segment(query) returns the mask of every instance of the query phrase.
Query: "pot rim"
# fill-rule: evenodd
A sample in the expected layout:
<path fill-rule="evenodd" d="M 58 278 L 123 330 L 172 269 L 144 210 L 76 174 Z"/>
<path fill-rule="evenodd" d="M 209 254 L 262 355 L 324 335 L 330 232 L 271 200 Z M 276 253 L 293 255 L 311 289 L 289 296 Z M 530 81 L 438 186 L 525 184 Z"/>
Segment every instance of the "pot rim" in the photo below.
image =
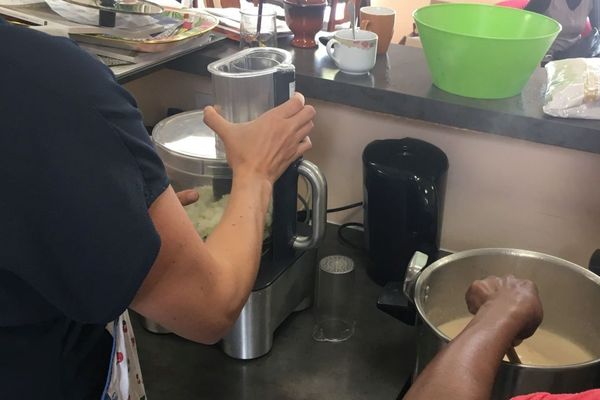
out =
<path fill-rule="evenodd" d="M 527 250 L 511 248 L 481 248 L 457 252 L 439 259 L 423 270 L 416 282 L 413 300 L 419 314 L 419 319 L 429 326 L 437 336 L 445 342 L 449 343 L 450 339 L 428 320 L 424 312 L 424 307 L 417 293 L 422 292 L 424 283 L 430 275 L 447 264 L 469 257 L 491 255 L 511 255 L 537 259 L 551 262 L 580 274 L 592 281 L 600 288 L 600 277 L 586 268 L 564 259 L 543 253 Z M 508 367 L 528 368 L 548 370 L 554 370 L 577 369 L 600 364 L 600 357 L 583 363 L 553 366 L 522 364 L 515 364 L 504 361 L 501 363 Z"/>

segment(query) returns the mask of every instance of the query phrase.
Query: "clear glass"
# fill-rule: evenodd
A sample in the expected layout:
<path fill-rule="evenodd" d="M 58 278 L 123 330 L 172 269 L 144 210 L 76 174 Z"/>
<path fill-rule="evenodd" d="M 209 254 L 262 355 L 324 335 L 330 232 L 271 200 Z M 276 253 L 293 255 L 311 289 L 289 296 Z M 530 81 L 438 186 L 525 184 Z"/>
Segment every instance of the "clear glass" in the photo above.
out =
<path fill-rule="evenodd" d="M 240 48 L 243 49 L 251 47 L 277 47 L 276 13 L 272 10 L 263 10 L 260 19 L 257 7 L 241 10 L 240 31 Z M 260 30 L 259 28 L 260 21 Z"/>
<path fill-rule="evenodd" d="M 281 71 L 289 71 L 294 68 L 291 64 L 292 56 L 288 51 L 276 48 L 260 48 L 256 47 L 242 50 L 233 55 L 212 63 L 207 67 L 211 74 L 215 97 L 215 104 L 219 109 L 222 116 L 231 122 L 246 122 L 254 119 L 275 106 L 275 79 Z M 220 153 L 224 153 L 224 146 L 221 140 L 217 137 L 217 149 Z"/>
<path fill-rule="evenodd" d="M 353 311 L 354 287 L 354 261 L 348 257 L 340 255 L 334 255 L 323 258 L 320 262 L 317 279 L 317 286 L 315 316 L 315 325 L 313 331 L 313 338 L 318 341 L 339 342 L 347 340 L 354 334 L 355 322 Z"/>

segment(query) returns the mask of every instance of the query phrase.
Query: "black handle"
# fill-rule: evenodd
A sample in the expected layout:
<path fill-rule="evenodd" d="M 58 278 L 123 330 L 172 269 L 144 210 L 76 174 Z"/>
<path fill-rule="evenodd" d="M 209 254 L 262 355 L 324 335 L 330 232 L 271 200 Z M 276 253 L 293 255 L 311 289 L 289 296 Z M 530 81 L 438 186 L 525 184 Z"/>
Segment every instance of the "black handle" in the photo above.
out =
<path fill-rule="evenodd" d="M 115 27 L 116 21 L 116 14 L 113 12 L 104 10 L 100 10 L 99 13 L 99 26 L 106 27 Z"/>
<path fill-rule="evenodd" d="M 273 74 L 274 84 L 274 107 L 275 107 L 289 100 L 291 96 L 295 90 L 295 70 L 292 68 L 285 68 L 287 69 L 282 69 Z"/>
<path fill-rule="evenodd" d="M 600 276 L 600 249 L 596 249 L 598 250 L 595 250 L 590 259 L 589 266 L 590 271 L 594 272 L 596 275 Z"/>
<path fill-rule="evenodd" d="M 297 205 L 298 170 L 302 157 L 290 165 L 274 184 L 273 193 L 273 203 L 271 235 L 272 239 L 272 252 L 273 262 L 277 265 L 290 263 L 295 255 L 295 251 L 292 246 L 297 230 L 296 217 Z M 274 100 L 274 107 L 288 101 L 295 90 L 295 71 L 294 67 L 290 65 L 286 66 L 280 65 L 280 68 L 273 74 Z"/>
<path fill-rule="evenodd" d="M 116 12 L 105 9 L 99 9 L 99 26 L 106 27 L 115 27 L 116 21 Z M 106 7 L 111 8 L 115 8 L 115 0 L 100 0 L 100 5 Z"/>
<path fill-rule="evenodd" d="M 377 308 L 408 325 L 414 326 L 416 322 L 416 310 L 413 304 L 408 301 L 403 292 L 403 282 L 388 282 L 385 286 L 377 302 Z"/>
<path fill-rule="evenodd" d="M 318 38 L 319 42 L 323 44 L 325 46 L 327 46 L 327 44 L 333 37 L 333 35 L 329 36 L 321 36 Z"/>

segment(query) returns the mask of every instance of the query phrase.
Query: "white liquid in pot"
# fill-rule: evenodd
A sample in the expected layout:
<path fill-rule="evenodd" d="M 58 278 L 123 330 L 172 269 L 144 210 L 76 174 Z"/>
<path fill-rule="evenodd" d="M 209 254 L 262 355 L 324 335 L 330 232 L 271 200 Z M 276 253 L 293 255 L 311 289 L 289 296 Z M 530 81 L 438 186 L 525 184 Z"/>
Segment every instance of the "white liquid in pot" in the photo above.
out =
<path fill-rule="evenodd" d="M 563 337 L 545 329 L 538 329 L 534 335 L 525 341 L 515 349 L 523 364 L 549 366 L 566 365 L 586 362 L 594 359 L 592 354 L 579 345 Z M 451 339 L 455 338 L 466 326 L 472 318 L 472 316 L 467 316 L 450 321 L 438 326 L 438 329 Z"/>

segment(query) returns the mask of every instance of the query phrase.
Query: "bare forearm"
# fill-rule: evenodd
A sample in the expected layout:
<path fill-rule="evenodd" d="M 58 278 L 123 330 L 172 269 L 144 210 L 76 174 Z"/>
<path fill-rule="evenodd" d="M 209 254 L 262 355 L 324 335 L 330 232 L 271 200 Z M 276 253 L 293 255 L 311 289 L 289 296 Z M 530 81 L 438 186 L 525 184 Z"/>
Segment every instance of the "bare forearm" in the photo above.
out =
<path fill-rule="evenodd" d="M 261 248 L 265 212 L 271 195 L 271 185 L 266 181 L 247 179 L 234 179 L 230 201 L 220 223 L 206 243 L 202 241 L 171 188 L 167 189 L 151 206 L 150 214 L 157 230 L 161 235 L 161 248 L 151 270 L 144 281 L 131 305 L 133 309 L 150 319 L 157 322 L 181 336 L 202 343 L 214 343 L 222 337 L 236 320 L 255 280 Z"/>
<path fill-rule="evenodd" d="M 502 321 L 495 321 L 490 317 L 483 315 L 474 318 L 470 325 L 443 350 L 439 353 L 419 376 L 404 400 L 444 399 L 449 400 L 489 400 L 495 377 L 500 363 L 514 336 L 514 332 Z"/>
<path fill-rule="evenodd" d="M 271 197 L 272 185 L 266 180 L 240 175 L 234 177 L 229 203 L 220 222 L 206 241 L 207 248 L 219 265 L 224 278 L 220 281 L 228 286 L 233 308 L 237 309 L 242 307 L 254 283 L 258 268 L 262 246 L 266 211 Z"/>

